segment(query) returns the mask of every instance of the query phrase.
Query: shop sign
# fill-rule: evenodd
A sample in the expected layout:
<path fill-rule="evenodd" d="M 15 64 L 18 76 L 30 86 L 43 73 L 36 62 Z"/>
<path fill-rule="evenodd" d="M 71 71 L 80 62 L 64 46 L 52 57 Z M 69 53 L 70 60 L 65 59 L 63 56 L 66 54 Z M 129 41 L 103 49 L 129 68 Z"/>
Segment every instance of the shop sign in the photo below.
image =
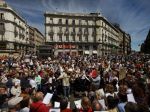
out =
<path fill-rule="evenodd" d="M 77 47 L 75 45 L 67 44 L 59 44 L 61 45 L 56 45 L 56 48 L 59 49 L 75 49 Z"/>

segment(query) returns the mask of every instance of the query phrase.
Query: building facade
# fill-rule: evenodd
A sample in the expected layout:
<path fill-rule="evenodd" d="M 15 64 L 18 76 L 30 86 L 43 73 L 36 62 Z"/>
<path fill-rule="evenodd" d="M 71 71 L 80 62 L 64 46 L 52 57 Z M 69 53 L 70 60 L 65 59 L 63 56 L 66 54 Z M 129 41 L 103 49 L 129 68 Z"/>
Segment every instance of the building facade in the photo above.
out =
<path fill-rule="evenodd" d="M 16 11 L 11 8 L 11 7 L 7 5 L 5 1 L 0 1 L 0 54 L 3 55 L 16 54 L 23 55 L 29 51 L 33 51 L 32 50 L 34 46 L 33 39 L 34 39 L 31 35 L 31 30 L 29 26 L 25 20 L 20 16 L 18 15 Z"/>
<path fill-rule="evenodd" d="M 36 28 L 34 28 L 34 37 L 35 49 L 34 48 L 35 53 L 37 53 L 40 45 L 44 45 L 45 43 L 45 38 L 43 34 Z"/>
<path fill-rule="evenodd" d="M 86 54 L 91 55 L 93 54 L 105 56 L 104 55 L 115 53 L 114 54 L 118 53 L 119 47 L 119 38 L 118 31 L 112 24 L 108 22 L 106 18 L 102 17 L 99 13 L 81 14 L 73 13 L 47 13 L 47 12 L 44 14 L 45 18 L 45 30 L 46 44 L 53 45 L 55 49 L 54 50 L 55 55 L 61 54 L 64 53 L 68 53 L 72 55 L 79 55 Z"/>
<path fill-rule="evenodd" d="M 124 32 L 123 43 L 123 50 L 124 52 L 123 53 L 127 55 L 131 53 L 131 36 L 128 34 Z"/>

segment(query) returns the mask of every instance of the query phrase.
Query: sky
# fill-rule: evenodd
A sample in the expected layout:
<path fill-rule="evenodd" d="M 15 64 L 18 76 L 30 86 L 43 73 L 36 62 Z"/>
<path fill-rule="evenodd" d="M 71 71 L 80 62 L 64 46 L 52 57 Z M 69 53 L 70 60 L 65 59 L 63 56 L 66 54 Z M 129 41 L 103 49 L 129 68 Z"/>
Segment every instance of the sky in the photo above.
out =
<path fill-rule="evenodd" d="M 128 32 L 131 36 L 131 41 L 132 39 L 131 45 L 132 49 L 137 51 L 140 49 L 139 45 L 141 45 L 144 41 L 147 35 L 150 28 L 150 0 L 5 0 L 11 7 L 17 11 L 17 13 L 21 15 L 27 22 L 30 25 L 37 28 L 44 34 L 44 14 L 46 11 L 53 12 L 65 12 L 80 13 L 84 13 L 99 12 L 105 17 L 112 23 L 116 23 L 120 24 L 121 29 L 123 29 L 127 34 Z"/>

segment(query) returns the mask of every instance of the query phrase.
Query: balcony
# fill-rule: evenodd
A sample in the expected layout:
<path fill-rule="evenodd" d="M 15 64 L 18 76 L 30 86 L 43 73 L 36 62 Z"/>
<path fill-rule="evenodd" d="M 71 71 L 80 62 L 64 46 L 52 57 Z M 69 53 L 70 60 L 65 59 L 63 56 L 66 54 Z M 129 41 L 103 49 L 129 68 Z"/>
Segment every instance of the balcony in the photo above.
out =
<path fill-rule="evenodd" d="M 22 39 L 20 38 L 24 39 L 25 37 L 26 36 L 22 33 L 19 33 L 19 38 Z"/>
<path fill-rule="evenodd" d="M 50 36 L 54 35 L 54 31 L 52 30 L 48 32 L 49 37 Z"/>
<path fill-rule="evenodd" d="M 5 31 L 5 28 L 1 28 L 0 31 L 0 35 L 4 35 Z"/>
<path fill-rule="evenodd" d="M 73 31 L 72 30 L 71 35 L 75 36 L 73 35 L 76 35 L 76 33 L 77 32 Z"/>
<path fill-rule="evenodd" d="M 88 29 L 85 29 L 84 32 L 85 37 L 86 36 L 89 35 Z"/>
<path fill-rule="evenodd" d="M 82 34 L 82 29 L 79 29 L 78 33 L 77 33 L 80 37 Z"/>
<path fill-rule="evenodd" d="M 64 34 L 65 35 L 69 35 L 69 30 L 67 28 Z"/>
<path fill-rule="evenodd" d="M 18 35 L 18 31 L 15 30 L 14 33 L 15 37 L 19 36 Z"/>

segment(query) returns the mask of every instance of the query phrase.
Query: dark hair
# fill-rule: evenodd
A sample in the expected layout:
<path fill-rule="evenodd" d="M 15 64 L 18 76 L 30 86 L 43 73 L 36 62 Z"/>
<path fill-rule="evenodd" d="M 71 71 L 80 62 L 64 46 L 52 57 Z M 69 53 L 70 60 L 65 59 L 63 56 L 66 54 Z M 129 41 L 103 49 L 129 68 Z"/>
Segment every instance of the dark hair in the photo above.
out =
<path fill-rule="evenodd" d="M 20 103 L 20 107 L 21 109 L 29 106 L 29 102 L 30 98 L 29 95 L 25 95 L 23 99 Z"/>
<path fill-rule="evenodd" d="M 108 96 L 107 99 L 107 104 L 109 109 L 112 109 L 116 107 L 118 103 L 118 99 L 117 99 L 112 96 Z"/>
<path fill-rule="evenodd" d="M 118 95 L 120 102 L 127 102 L 127 94 L 124 94 L 118 93 Z"/>
<path fill-rule="evenodd" d="M 60 109 L 63 110 L 67 108 L 68 104 L 68 100 L 65 96 L 65 98 L 62 98 L 61 102 L 60 100 Z"/>
<path fill-rule="evenodd" d="M 87 97 L 83 97 L 81 101 L 82 108 L 85 110 L 87 110 L 91 107 L 91 103 L 89 98 Z"/>
<path fill-rule="evenodd" d="M 126 112 L 140 112 L 138 107 L 137 104 L 136 104 L 132 102 L 128 102 L 125 106 L 126 107 L 124 107 Z"/>

